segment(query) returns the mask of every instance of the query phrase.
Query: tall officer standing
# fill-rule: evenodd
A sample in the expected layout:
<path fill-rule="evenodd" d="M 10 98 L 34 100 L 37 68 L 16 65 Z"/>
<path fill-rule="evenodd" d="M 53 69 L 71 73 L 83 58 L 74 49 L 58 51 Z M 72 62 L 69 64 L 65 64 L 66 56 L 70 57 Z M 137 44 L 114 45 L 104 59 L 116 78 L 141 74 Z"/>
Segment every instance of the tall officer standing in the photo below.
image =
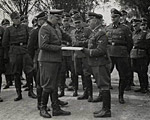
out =
<path fill-rule="evenodd" d="M 131 66 L 131 59 L 129 56 L 129 64 L 130 62 L 129 66 L 130 64 L 129 68 L 130 67 L 128 72 L 130 73 L 128 73 L 129 75 L 127 83 L 128 81 L 127 86 L 125 89 L 127 91 L 131 90 L 131 86 L 135 86 L 133 82 L 134 78 L 133 75 L 134 77 L 133 72 Z M 131 31 L 132 29 L 131 24 L 127 19 L 127 15 L 128 15 L 127 11 L 123 10 L 121 10 L 121 15 L 122 13 L 121 20 L 121 24 L 127 25 L 128 26 Z"/>
<path fill-rule="evenodd" d="M 40 13 L 36 16 L 37 22 L 37 26 L 31 30 L 31 33 L 29 39 L 28 46 L 28 50 L 31 57 L 33 61 L 34 65 L 34 74 L 36 77 L 35 76 L 37 87 L 37 106 L 38 110 L 40 110 L 41 104 L 42 90 L 43 90 L 40 84 L 40 74 L 39 67 L 38 58 L 39 50 L 38 39 L 38 35 L 40 27 L 46 22 L 47 18 L 47 13 L 48 12 L 44 11 Z"/>
<path fill-rule="evenodd" d="M 76 74 L 79 75 L 79 74 L 83 76 L 83 80 L 82 83 L 85 87 L 84 86 L 84 91 L 83 95 L 78 97 L 77 99 L 79 100 L 88 99 L 88 100 L 90 103 L 93 99 L 93 92 L 91 76 L 91 70 L 89 64 L 88 66 L 87 57 L 83 52 L 79 51 L 75 51 L 74 55 L 75 59 L 76 60 L 73 62 L 77 63 L 75 65 Z M 87 49 L 88 43 L 87 41 L 89 37 L 92 32 L 91 29 L 84 26 L 83 26 L 82 22 L 83 24 L 82 16 L 81 18 L 80 14 L 74 14 L 76 15 L 72 16 L 72 19 L 76 29 L 72 30 L 71 35 L 72 33 L 72 46 L 79 47 L 86 47 Z"/>
<path fill-rule="evenodd" d="M 102 97 L 103 105 L 101 110 L 94 112 L 94 117 L 111 117 L 111 110 L 110 112 L 111 107 L 111 103 L 110 86 L 110 60 L 108 56 L 107 49 L 108 40 L 105 31 L 103 31 L 103 25 L 102 27 L 103 20 L 103 16 L 100 14 L 98 14 L 90 12 L 90 13 L 87 14 L 90 16 L 89 25 L 91 28 L 95 28 L 88 41 L 88 48 L 84 48 L 83 51 L 88 57 L 88 64 L 91 66 L 93 74 L 99 89 L 101 89 L 102 93 Z"/>
<path fill-rule="evenodd" d="M 111 69 L 111 73 L 113 70 L 115 64 L 117 69 L 119 73 L 119 103 L 124 104 L 125 102 L 123 97 L 125 88 L 126 88 L 128 77 L 128 72 L 125 72 L 129 70 L 129 55 L 130 51 L 132 48 L 132 44 L 133 44 L 132 40 L 132 36 L 129 28 L 126 26 L 120 23 L 120 18 L 121 14 L 117 9 L 113 8 L 112 10 L 111 8 L 111 14 L 112 24 L 108 25 L 106 28 L 106 30 L 108 38 L 108 53 L 111 59 L 112 64 Z"/>
<path fill-rule="evenodd" d="M 22 73 L 22 71 L 23 69 L 26 75 L 27 75 L 28 85 L 29 89 L 28 96 L 32 98 L 36 98 L 36 96 L 33 92 L 33 86 L 32 82 L 33 78 L 33 65 L 32 60 L 29 54 L 28 55 L 27 45 L 29 36 L 28 34 L 28 30 L 27 26 L 20 23 L 20 16 L 18 12 L 13 12 L 10 16 L 13 23 L 13 25 L 7 28 L 6 29 L 3 38 L 3 42 L 4 50 L 7 52 L 9 48 L 9 53 L 7 53 L 7 59 L 10 59 L 10 61 L 12 65 L 12 74 L 14 74 L 15 78 L 15 84 L 17 95 L 18 95 L 17 98 L 14 99 L 14 101 L 18 101 L 22 99 L 21 88 L 21 81 L 20 77 Z"/>
<path fill-rule="evenodd" d="M 76 81 L 73 79 L 77 79 L 74 73 L 72 57 L 73 52 L 71 51 L 64 51 L 62 52 L 63 58 L 61 70 L 61 75 L 60 88 L 60 92 L 59 97 L 61 97 L 65 95 L 64 92 L 64 91 L 66 84 L 65 85 L 66 79 L 66 72 L 69 71 L 71 72 L 71 80 L 74 81 Z M 70 21 L 71 19 L 69 13 L 65 12 L 64 12 L 62 16 L 62 22 L 61 31 L 63 31 L 67 34 L 70 35 L 71 31 L 76 28 L 74 28 L 74 27 L 70 25 Z M 62 42 L 62 46 L 71 46 L 72 44 L 72 40 L 70 39 L 68 39 L 68 41 L 66 36 Z"/>
<path fill-rule="evenodd" d="M 150 33 L 147 31 L 143 29 L 143 30 L 139 27 L 141 27 L 141 20 L 137 19 L 134 19 L 132 24 L 133 24 L 134 31 L 133 34 L 133 47 L 130 54 L 131 58 L 131 60 L 133 71 L 138 73 L 138 76 L 140 84 L 140 89 L 135 90 L 135 92 L 137 92 L 146 93 L 148 90 L 148 74 L 147 76 L 148 68 L 148 51 L 150 47 L 149 46 L 150 37 Z"/>
<path fill-rule="evenodd" d="M 40 66 L 40 82 L 43 89 L 42 96 L 42 107 L 40 111 L 40 115 L 43 117 L 47 118 L 51 118 L 51 116 L 47 111 L 47 105 L 49 97 L 49 96 L 51 97 L 52 107 L 52 112 L 53 116 L 64 115 L 69 115 L 72 113 L 63 110 L 60 108 L 58 98 L 58 82 L 60 74 L 60 71 L 62 59 L 61 40 L 61 39 L 57 30 L 58 21 L 60 20 L 60 15 L 61 15 L 63 11 L 61 10 L 51 10 L 49 14 L 48 15 L 48 19 L 46 23 L 44 23 L 40 29 L 39 34 L 39 46 L 40 50 L 39 54 L 38 59 Z"/>

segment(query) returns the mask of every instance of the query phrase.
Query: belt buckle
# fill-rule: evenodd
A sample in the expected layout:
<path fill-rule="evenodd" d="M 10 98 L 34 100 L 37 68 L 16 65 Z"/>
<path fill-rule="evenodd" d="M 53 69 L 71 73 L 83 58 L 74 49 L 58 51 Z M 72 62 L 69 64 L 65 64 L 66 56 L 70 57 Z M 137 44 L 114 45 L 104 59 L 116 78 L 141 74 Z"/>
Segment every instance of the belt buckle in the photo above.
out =
<path fill-rule="evenodd" d="M 22 44 L 24 43 L 20 43 L 20 46 L 24 45 Z"/>
<path fill-rule="evenodd" d="M 114 46 L 115 44 L 115 42 L 110 43 Z"/>

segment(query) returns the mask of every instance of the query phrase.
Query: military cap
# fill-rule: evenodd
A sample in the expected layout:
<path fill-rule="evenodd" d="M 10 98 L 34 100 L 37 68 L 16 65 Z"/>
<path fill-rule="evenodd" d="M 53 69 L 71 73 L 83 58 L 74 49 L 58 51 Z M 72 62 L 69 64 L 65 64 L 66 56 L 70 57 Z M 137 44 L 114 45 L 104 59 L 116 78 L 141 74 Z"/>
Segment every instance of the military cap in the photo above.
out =
<path fill-rule="evenodd" d="M 61 16 L 64 10 L 62 9 L 53 9 L 49 11 L 49 14 L 56 15 L 57 16 Z"/>
<path fill-rule="evenodd" d="M 123 10 L 121 10 L 121 14 L 123 15 L 127 15 L 127 11 Z"/>
<path fill-rule="evenodd" d="M 72 15 L 79 13 L 79 11 L 75 9 L 71 9 L 69 12 L 70 16 L 74 16 Z"/>
<path fill-rule="evenodd" d="M 10 18 L 13 19 L 20 18 L 20 16 L 18 12 L 16 10 L 14 13 L 13 11 L 10 15 Z"/>
<path fill-rule="evenodd" d="M 28 16 L 27 15 L 23 15 L 20 17 L 20 21 L 23 22 L 27 22 L 28 20 Z"/>
<path fill-rule="evenodd" d="M 141 21 L 143 24 L 147 24 L 147 19 L 143 17 L 142 19 L 141 17 Z"/>
<path fill-rule="evenodd" d="M 11 24 L 9 23 L 11 22 L 7 19 L 3 19 L 1 23 L 1 25 Z"/>
<path fill-rule="evenodd" d="M 99 14 L 92 12 L 88 12 L 88 16 L 90 18 L 87 20 L 95 18 L 100 19 L 102 19 L 104 17 L 100 14 Z"/>
<path fill-rule="evenodd" d="M 114 16 L 122 16 L 121 12 L 114 8 L 112 8 L 111 10 L 111 14 L 112 18 Z"/>
<path fill-rule="evenodd" d="M 47 19 L 47 11 L 42 11 L 44 12 L 40 12 L 36 17 L 37 20 L 43 19 Z"/>
<path fill-rule="evenodd" d="M 77 14 L 75 14 L 71 17 L 74 22 L 77 21 L 83 20 L 82 19 L 81 15 Z"/>

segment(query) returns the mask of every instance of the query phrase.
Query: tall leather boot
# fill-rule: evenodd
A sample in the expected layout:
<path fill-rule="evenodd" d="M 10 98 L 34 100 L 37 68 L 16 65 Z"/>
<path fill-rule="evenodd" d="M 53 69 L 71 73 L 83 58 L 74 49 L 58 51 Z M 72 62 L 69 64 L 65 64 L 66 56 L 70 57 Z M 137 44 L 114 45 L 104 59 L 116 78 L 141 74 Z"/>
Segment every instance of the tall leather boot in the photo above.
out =
<path fill-rule="evenodd" d="M 14 99 L 14 101 L 18 101 L 22 99 L 22 96 L 21 91 L 22 93 L 21 88 L 21 81 L 20 76 L 21 75 L 17 74 L 15 76 L 15 86 L 17 94 L 17 98 Z"/>
<path fill-rule="evenodd" d="M 107 117 L 111 117 L 111 99 L 110 90 L 103 90 L 102 92 L 103 102 L 103 106 L 101 110 L 99 111 L 94 112 L 94 117 L 99 118 L 101 118 L 104 117 L 102 118 Z"/>
<path fill-rule="evenodd" d="M 98 102 L 102 102 L 102 90 L 99 90 L 99 95 L 95 98 L 94 98 L 92 102 L 94 103 Z"/>
<path fill-rule="evenodd" d="M 52 91 L 54 92 L 50 93 L 52 104 L 52 115 L 55 116 L 64 115 L 62 116 L 66 115 L 70 115 L 71 113 L 72 112 L 65 111 L 61 109 L 59 104 L 60 104 L 58 99 L 58 95 L 57 91 Z"/>
<path fill-rule="evenodd" d="M 42 93 L 43 89 L 42 88 L 37 86 L 37 107 L 39 111 L 41 108 L 42 102 L 41 104 Z"/>
<path fill-rule="evenodd" d="M 88 90 L 89 89 L 85 88 L 83 95 L 82 95 L 77 98 L 77 100 L 81 100 L 88 99 Z"/>
<path fill-rule="evenodd" d="M 88 90 L 88 102 L 92 102 L 93 100 L 93 87 L 91 78 L 89 77 L 87 82 L 88 86 L 87 84 Z"/>
<path fill-rule="evenodd" d="M 119 102 L 120 104 L 124 104 L 125 103 L 124 99 L 123 95 L 124 97 L 124 91 L 126 87 L 126 85 L 122 84 L 120 84 L 119 87 Z"/>
<path fill-rule="evenodd" d="M 47 109 L 47 105 L 49 97 L 49 93 L 45 92 L 44 90 L 42 93 L 42 100 L 41 98 L 42 102 L 42 103 L 40 111 L 40 116 L 41 116 L 45 118 L 51 118 L 51 116 L 48 112 Z"/>
<path fill-rule="evenodd" d="M 78 74 L 77 76 L 74 72 L 73 76 L 72 81 L 73 79 L 73 88 L 74 90 L 73 95 L 74 97 L 78 96 Z"/>
<path fill-rule="evenodd" d="M 14 99 L 14 101 L 18 101 L 22 99 L 22 97 L 21 90 L 16 90 L 18 96 L 16 96 L 18 97 Z"/>
<path fill-rule="evenodd" d="M 33 91 L 33 73 L 32 72 L 28 74 L 27 77 L 27 82 L 28 80 L 27 84 L 28 82 L 29 93 L 28 91 L 28 96 L 34 99 L 38 98 L 37 97 Z"/>

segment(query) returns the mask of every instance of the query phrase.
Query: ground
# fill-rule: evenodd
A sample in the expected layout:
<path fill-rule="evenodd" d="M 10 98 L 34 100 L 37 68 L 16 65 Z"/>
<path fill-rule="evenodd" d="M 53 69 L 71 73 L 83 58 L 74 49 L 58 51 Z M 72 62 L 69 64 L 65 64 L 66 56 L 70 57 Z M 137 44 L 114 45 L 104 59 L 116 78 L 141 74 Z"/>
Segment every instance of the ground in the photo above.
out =
<path fill-rule="evenodd" d="M 111 94 L 112 98 L 111 101 L 111 105 L 112 117 L 110 118 L 101 118 L 101 120 L 150 120 L 150 95 L 148 94 L 136 93 L 132 90 L 139 88 L 139 84 L 138 79 L 136 73 L 135 75 L 134 82 L 137 86 L 133 87 L 131 91 L 126 91 L 125 94 L 125 98 L 126 104 L 119 104 L 118 99 L 118 76 L 116 70 L 112 73 L 112 82 L 113 90 L 111 90 Z M 29 98 L 27 92 L 22 89 L 23 91 L 23 97 L 22 101 L 14 102 L 14 98 L 16 97 L 15 87 L 13 86 L 8 89 L 2 89 L 1 97 L 3 98 L 4 102 L 0 103 L 0 120 L 43 120 L 46 118 L 42 118 L 39 114 L 39 112 L 36 107 L 37 103 L 36 99 Z M 61 100 L 68 101 L 69 105 L 65 107 L 61 108 L 65 110 L 71 111 L 72 114 L 69 116 L 59 116 L 57 117 L 55 116 L 49 119 L 53 120 L 96 120 L 100 118 L 94 118 L 93 116 L 93 112 L 102 108 L 102 103 L 88 103 L 87 100 L 82 100 L 78 101 L 76 97 L 72 97 L 72 91 L 67 91 L 66 89 L 65 93 L 65 97 L 60 98 Z M 94 87 L 94 96 L 95 98 L 98 94 L 98 90 L 95 83 L 93 83 Z M 79 95 L 82 95 L 83 91 L 82 92 L 82 87 L 81 80 L 79 80 Z M 3 87 L 5 83 L 4 75 L 3 78 Z M 66 80 L 69 81 L 70 79 Z M 50 101 L 49 104 L 50 106 Z"/>

